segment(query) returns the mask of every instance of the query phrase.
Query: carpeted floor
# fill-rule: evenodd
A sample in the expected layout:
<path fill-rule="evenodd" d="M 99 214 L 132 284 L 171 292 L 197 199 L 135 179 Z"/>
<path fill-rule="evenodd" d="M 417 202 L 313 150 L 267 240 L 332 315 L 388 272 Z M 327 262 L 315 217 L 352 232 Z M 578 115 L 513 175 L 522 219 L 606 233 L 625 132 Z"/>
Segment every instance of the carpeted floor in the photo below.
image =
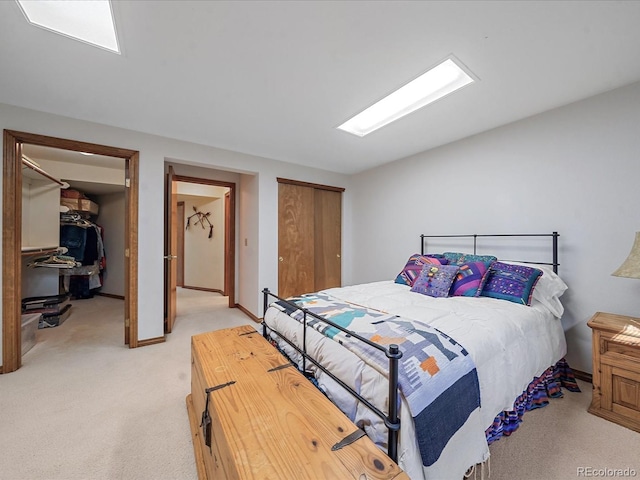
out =
<path fill-rule="evenodd" d="M 0 480 L 75 479 L 89 480 L 108 479 L 197 479 L 185 401 L 190 389 L 190 336 L 197 333 L 244 324 L 258 325 L 238 310 L 225 308 L 226 298 L 206 292 L 179 289 L 178 314 L 173 332 L 165 343 L 130 350 L 123 343 L 123 301 L 104 297 L 74 301 L 72 315 L 59 327 L 39 330 L 36 346 L 23 357 L 23 368 L 0 378 Z"/>
<path fill-rule="evenodd" d="M 190 336 L 197 333 L 244 324 L 258 325 L 237 309 L 227 309 L 225 297 L 201 291 L 179 289 L 178 314 L 174 330 L 165 343 L 131 350 L 123 345 L 122 301 L 104 297 L 73 302 L 73 314 L 62 326 L 38 331 L 38 344 L 23 357 L 23 368 L 0 377 L 0 480 L 140 479 L 169 480 L 197 480 L 185 401 L 190 389 Z M 551 406 L 527 413 L 520 429 L 509 438 L 500 440 L 491 446 L 490 478 L 485 468 L 485 477 L 492 480 L 533 479 L 568 479 L 580 477 L 578 468 L 634 469 L 640 477 L 640 434 L 588 414 L 586 410 L 591 398 L 590 384 L 581 382 L 582 394 L 566 392 L 564 398 L 553 400 Z"/>
<path fill-rule="evenodd" d="M 601 469 L 622 470 L 629 469 L 635 471 L 635 476 L 640 478 L 640 433 L 628 429 L 588 413 L 587 409 L 591 401 L 591 384 L 578 380 L 582 393 L 575 393 L 565 390 L 562 398 L 552 399 L 547 407 L 527 412 L 519 429 L 508 438 L 501 439 L 490 446 L 490 480 L 511 480 L 518 479 L 541 480 L 565 480 L 591 476 L 603 477 Z"/>

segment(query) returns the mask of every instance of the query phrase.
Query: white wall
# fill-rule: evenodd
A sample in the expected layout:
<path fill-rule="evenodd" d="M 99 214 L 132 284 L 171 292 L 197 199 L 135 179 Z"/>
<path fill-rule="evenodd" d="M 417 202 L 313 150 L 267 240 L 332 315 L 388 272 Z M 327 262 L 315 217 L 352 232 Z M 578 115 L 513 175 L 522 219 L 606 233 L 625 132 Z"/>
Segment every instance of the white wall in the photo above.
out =
<path fill-rule="evenodd" d="M 568 341 L 568 361 L 574 368 L 591 373 L 591 331 L 585 324 L 597 310 L 635 316 L 640 316 L 640 281 L 610 276 L 625 258 L 640 227 L 640 134 L 640 87 L 638 83 L 551 111 L 427 152 L 355 176 L 352 180 L 353 212 L 353 280 L 357 283 L 395 277 L 410 254 L 420 250 L 419 233 L 531 233 L 559 231 L 560 273 L 570 288 L 563 298 L 566 311 L 562 321 Z"/>
<path fill-rule="evenodd" d="M 34 157 L 38 164 L 51 175 L 62 180 L 90 182 L 96 184 L 119 185 L 124 185 L 125 177 L 125 160 L 113 158 L 113 166 L 107 167 L 75 162 L 62 162 L 38 157 Z"/>
<path fill-rule="evenodd" d="M 247 282 L 239 282 L 239 278 L 249 278 L 256 273 L 256 267 L 260 262 L 260 250 L 262 242 L 258 242 L 259 232 L 260 201 L 259 190 L 259 175 L 242 175 L 237 193 L 237 204 L 238 214 L 236 218 L 237 223 L 236 234 L 237 267 L 236 272 L 236 287 L 239 297 L 245 299 L 250 298 L 253 302 L 249 311 L 256 312 L 262 312 L 262 299 L 254 295 L 254 288 L 261 290 L 267 286 L 274 288 L 277 283 L 277 265 L 276 263 L 275 279 L 269 276 L 270 284 L 263 283 L 261 279 L 259 283 Z M 270 255 L 273 251 L 268 249 L 264 246 L 265 255 Z M 276 242 L 276 255 L 277 253 L 277 228 L 275 228 Z M 271 208 L 277 210 L 277 204 Z M 249 304 L 244 306 L 249 308 Z"/>
<path fill-rule="evenodd" d="M 104 229 L 103 237 L 106 259 L 106 268 L 103 273 L 103 285 L 100 292 L 120 296 L 125 296 L 125 287 L 124 283 L 125 275 L 125 215 L 126 205 L 124 192 L 99 195 L 95 197 L 99 207 L 99 214 L 95 222 Z"/>
<path fill-rule="evenodd" d="M 23 180 L 22 191 L 22 247 L 50 247 L 59 245 L 59 234 L 60 230 L 59 217 L 59 205 L 60 189 L 57 184 L 43 177 L 29 178 L 25 176 Z M 21 288 L 22 298 L 41 296 L 57 295 L 59 288 L 59 270 L 49 268 L 27 267 L 37 256 L 22 257 L 22 273 Z"/>
<path fill-rule="evenodd" d="M 59 246 L 60 225 L 59 220 L 59 207 L 60 189 L 57 183 L 47 180 L 32 179 L 24 177 L 22 188 L 22 246 Z"/>
<path fill-rule="evenodd" d="M 260 289 L 266 285 L 274 289 L 277 283 L 277 177 L 282 177 L 346 187 L 348 196 L 349 180 L 347 176 L 270 159 L 172 139 L 6 105 L 0 103 L 0 128 L 40 134 L 136 150 L 140 151 L 139 218 L 139 275 L 138 290 L 139 294 L 138 331 L 139 340 L 163 337 L 163 287 L 164 265 L 163 255 L 164 219 L 157 209 L 164 202 L 164 161 L 175 161 L 196 166 L 234 172 L 244 179 L 249 179 L 250 212 L 239 212 L 242 219 L 251 225 L 242 223 L 238 238 L 248 238 L 249 245 L 258 246 L 258 252 L 249 264 L 243 263 L 247 270 L 240 269 L 236 290 L 237 302 L 259 317 L 262 313 Z M 350 226 L 346 225 L 342 232 L 346 242 L 351 234 Z M 348 252 L 344 252 L 344 263 L 349 262 Z M 237 247 L 242 256 L 244 247 Z M 345 198 L 346 209 L 350 201 Z M 240 192 L 246 187 L 240 184 Z M 345 282 L 349 281 L 345 274 Z"/>

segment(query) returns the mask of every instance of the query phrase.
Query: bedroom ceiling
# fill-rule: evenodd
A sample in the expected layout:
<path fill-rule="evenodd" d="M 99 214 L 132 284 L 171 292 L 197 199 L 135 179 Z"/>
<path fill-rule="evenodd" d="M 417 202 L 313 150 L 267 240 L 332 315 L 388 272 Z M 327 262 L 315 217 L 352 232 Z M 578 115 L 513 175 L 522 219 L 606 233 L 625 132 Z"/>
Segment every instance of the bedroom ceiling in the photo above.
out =
<path fill-rule="evenodd" d="M 113 5 L 122 56 L 29 25 L 14 1 L 0 1 L 0 102 L 129 129 L 345 173 L 358 172 L 640 80 L 640 27 L 640 1 L 443 1 L 333 2 L 115 1 Z M 452 54 L 462 61 L 481 81 L 360 139 L 334 128 L 344 121 Z"/>

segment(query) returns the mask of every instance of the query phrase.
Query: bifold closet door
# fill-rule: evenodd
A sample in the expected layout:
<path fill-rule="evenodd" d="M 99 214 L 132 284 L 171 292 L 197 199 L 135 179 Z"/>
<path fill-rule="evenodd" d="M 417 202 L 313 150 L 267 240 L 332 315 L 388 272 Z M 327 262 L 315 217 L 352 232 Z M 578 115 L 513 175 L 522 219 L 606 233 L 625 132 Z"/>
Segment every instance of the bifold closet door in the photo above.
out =
<path fill-rule="evenodd" d="M 279 183 L 278 232 L 278 260 L 279 264 L 278 295 L 285 298 L 341 285 L 341 208 L 342 192 L 289 183 Z"/>
<path fill-rule="evenodd" d="M 341 208 L 342 192 L 324 190 L 316 188 L 314 194 L 314 220 L 315 267 L 314 278 L 315 284 L 314 291 L 341 286 Z"/>
<path fill-rule="evenodd" d="M 283 183 L 279 183 L 278 230 L 278 278 L 278 295 L 285 298 L 314 291 L 315 280 L 314 273 L 315 254 L 314 247 L 314 210 L 315 200 L 313 188 Z"/>

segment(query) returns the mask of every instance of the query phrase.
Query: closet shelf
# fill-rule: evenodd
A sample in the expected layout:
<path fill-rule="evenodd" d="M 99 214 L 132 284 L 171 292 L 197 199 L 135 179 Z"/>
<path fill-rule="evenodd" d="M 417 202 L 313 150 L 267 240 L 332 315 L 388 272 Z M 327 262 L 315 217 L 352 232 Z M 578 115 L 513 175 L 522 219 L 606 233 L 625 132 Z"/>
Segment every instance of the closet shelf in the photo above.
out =
<path fill-rule="evenodd" d="M 23 153 L 22 158 L 22 164 L 28 168 L 34 171 L 57 184 L 62 188 L 68 188 L 69 186 L 68 184 L 52 176 L 44 170 L 35 162 L 25 155 Z"/>
<path fill-rule="evenodd" d="M 21 255 L 26 257 L 27 256 L 33 256 L 45 254 L 51 254 L 56 253 L 60 251 L 61 247 L 57 246 L 23 246 L 21 249 Z"/>

